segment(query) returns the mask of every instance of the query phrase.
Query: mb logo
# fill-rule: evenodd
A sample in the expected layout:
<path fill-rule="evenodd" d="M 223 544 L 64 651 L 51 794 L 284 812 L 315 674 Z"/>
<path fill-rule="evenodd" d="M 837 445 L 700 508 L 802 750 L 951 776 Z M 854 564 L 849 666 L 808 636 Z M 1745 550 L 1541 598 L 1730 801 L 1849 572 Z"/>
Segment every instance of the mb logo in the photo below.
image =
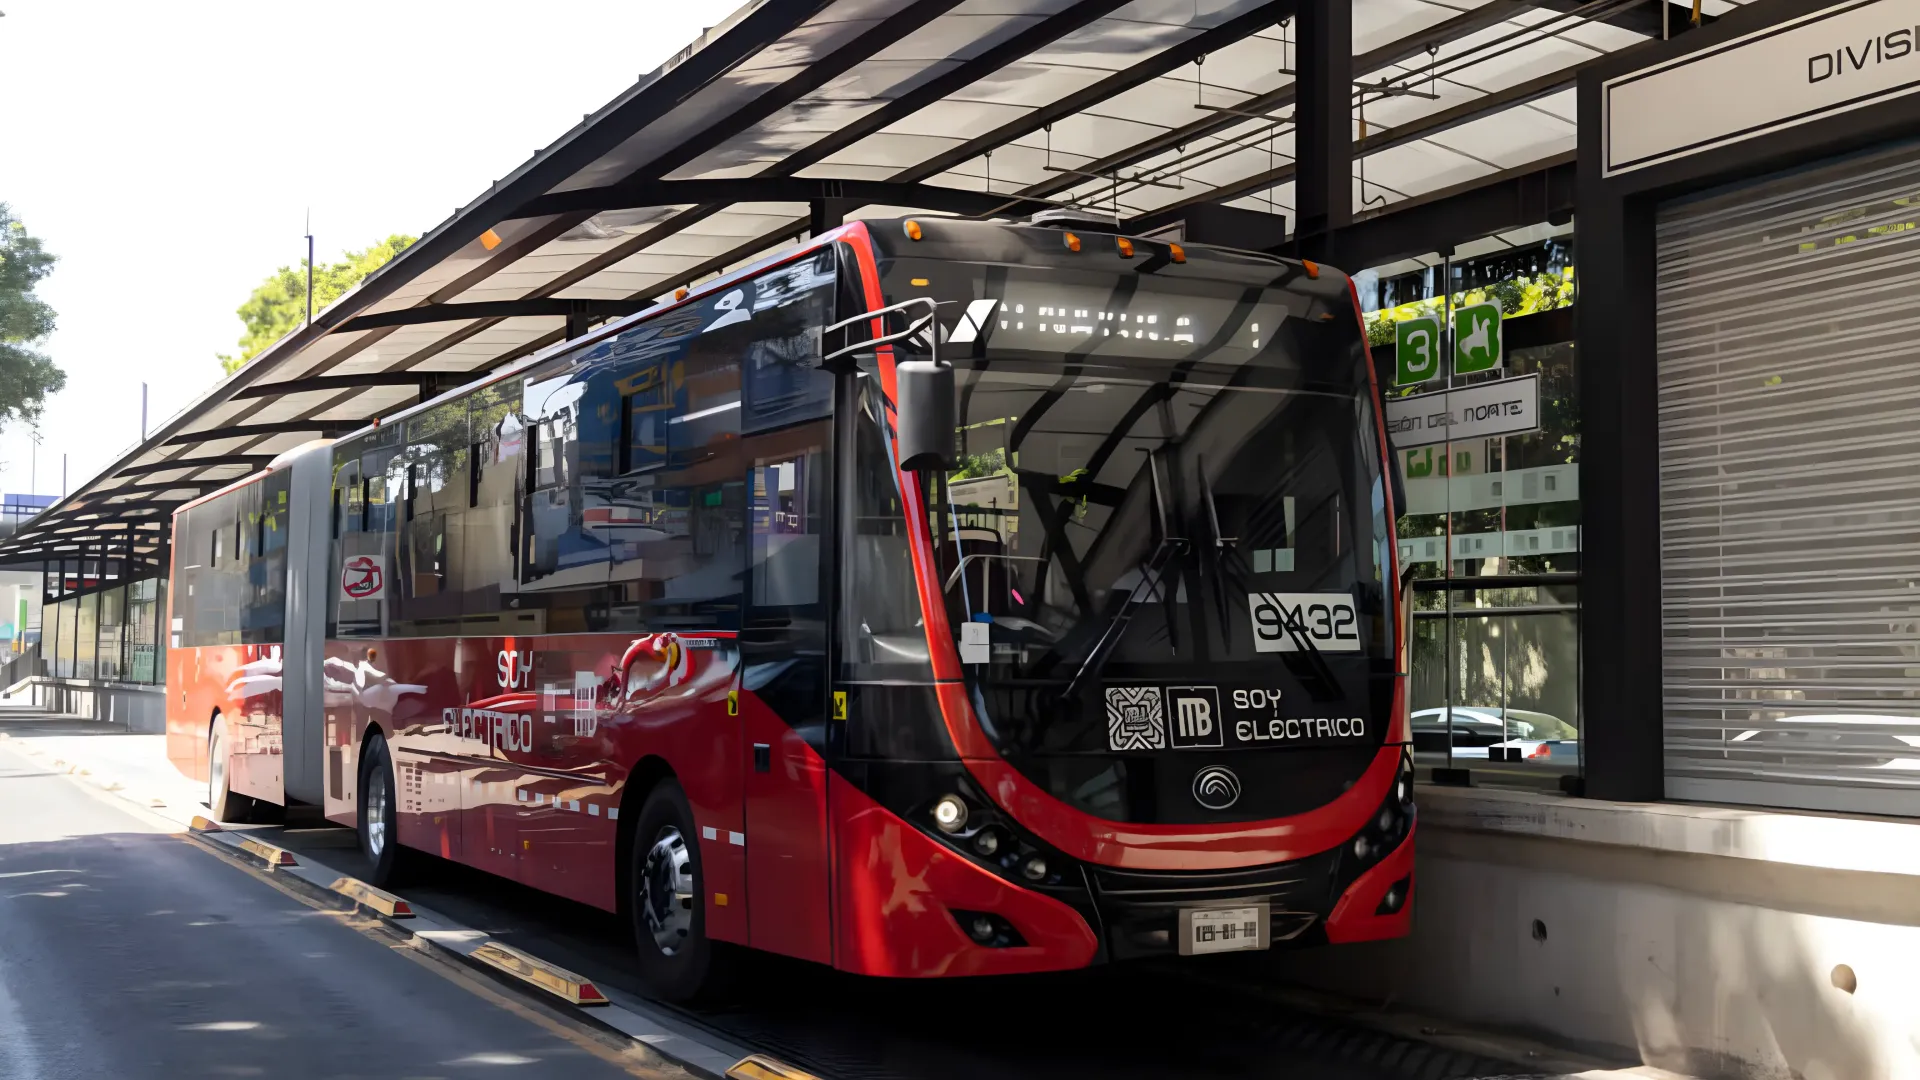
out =
<path fill-rule="evenodd" d="M 1167 689 L 1172 735 L 1171 745 L 1176 748 L 1218 748 L 1223 746 L 1223 734 L 1218 691 L 1214 686 L 1172 686 Z"/>

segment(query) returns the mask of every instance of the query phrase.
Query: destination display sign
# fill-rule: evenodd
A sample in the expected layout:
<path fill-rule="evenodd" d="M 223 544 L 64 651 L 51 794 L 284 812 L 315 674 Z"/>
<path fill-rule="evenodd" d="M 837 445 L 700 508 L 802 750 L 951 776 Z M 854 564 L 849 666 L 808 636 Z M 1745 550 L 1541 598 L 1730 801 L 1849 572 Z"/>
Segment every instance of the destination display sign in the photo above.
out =
<path fill-rule="evenodd" d="M 1387 400 L 1385 408 L 1389 440 L 1395 448 L 1417 447 L 1453 440 L 1478 439 L 1537 431 L 1541 425 L 1539 406 L 1539 377 L 1537 373 L 1521 377 L 1480 383 L 1471 386 Z"/>

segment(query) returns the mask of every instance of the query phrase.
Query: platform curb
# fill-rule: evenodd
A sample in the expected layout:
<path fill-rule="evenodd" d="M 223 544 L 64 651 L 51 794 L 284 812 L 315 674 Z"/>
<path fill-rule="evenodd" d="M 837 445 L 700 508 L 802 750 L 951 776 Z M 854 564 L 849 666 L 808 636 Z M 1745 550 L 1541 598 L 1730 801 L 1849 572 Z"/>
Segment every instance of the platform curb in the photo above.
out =
<path fill-rule="evenodd" d="M 611 1002 L 590 980 L 511 946 L 490 940 L 474 949 L 469 958 L 489 966 L 540 990 L 580 1007 L 604 1007 Z"/>
<path fill-rule="evenodd" d="M 292 853 L 278 847 L 250 837 L 240 837 L 239 847 L 264 862 L 268 871 L 299 865 L 297 860 Z"/>
<path fill-rule="evenodd" d="M 399 896 L 376 888 L 352 877 L 342 876 L 329 885 L 331 891 L 356 902 L 360 907 L 389 919 L 410 919 L 414 917 L 414 912 L 409 902 Z"/>
<path fill-rule="evenodd" d="M 814 1075 L 764 1054 L 753 1054 L 741 1060 L 725 1073 L 726 1080 L 820 1080 Z"/>

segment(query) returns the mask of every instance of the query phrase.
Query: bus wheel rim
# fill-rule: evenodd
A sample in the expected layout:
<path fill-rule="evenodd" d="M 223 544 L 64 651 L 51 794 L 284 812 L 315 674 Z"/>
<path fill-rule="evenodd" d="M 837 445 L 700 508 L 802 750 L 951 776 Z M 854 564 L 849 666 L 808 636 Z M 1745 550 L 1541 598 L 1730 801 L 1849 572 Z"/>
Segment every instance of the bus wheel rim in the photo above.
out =
<path fill-rule="evenodd" d="M 210 806 L 217 801 L 225 789 L 225 768 L 224 737 L 216 725 L 210 744 L 209 753 L 209 802 Z"/>
<path fill-rule="evenodd" d="M 684 837 L 674 826 L 662 828 L 648 852 L 641 874 L 643 912 L 647 927 L 655 944 L 664 955 L 673 956 L 688 944 L 692 936 L 694 888 L 690 856 Z"/>
<path fill-rule="evenodd" d="M 385 776 L 376 770 L 371 774 L 365 815 L 367 843 L 370 855 L 377 859 L 384 850 L 386 838 L 386 817 L 388 798 Z"/>

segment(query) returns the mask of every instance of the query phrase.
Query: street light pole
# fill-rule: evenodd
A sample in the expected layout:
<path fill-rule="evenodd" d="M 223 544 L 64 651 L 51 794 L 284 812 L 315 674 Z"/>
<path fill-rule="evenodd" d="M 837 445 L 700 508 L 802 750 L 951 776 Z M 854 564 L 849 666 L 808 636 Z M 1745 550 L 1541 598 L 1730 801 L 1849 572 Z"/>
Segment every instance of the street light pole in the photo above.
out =
<path fill-rule="evenodd" d="M 307 255 L 306 264 L 307 278 L 306 301 L 306 324 L 310 326 L 313 318 L 314 246 L 314 238 L 311 232 L 310 213 L 310 208 L 307 214 L 307 233 L 305 237 L 307 244 Z"/>

